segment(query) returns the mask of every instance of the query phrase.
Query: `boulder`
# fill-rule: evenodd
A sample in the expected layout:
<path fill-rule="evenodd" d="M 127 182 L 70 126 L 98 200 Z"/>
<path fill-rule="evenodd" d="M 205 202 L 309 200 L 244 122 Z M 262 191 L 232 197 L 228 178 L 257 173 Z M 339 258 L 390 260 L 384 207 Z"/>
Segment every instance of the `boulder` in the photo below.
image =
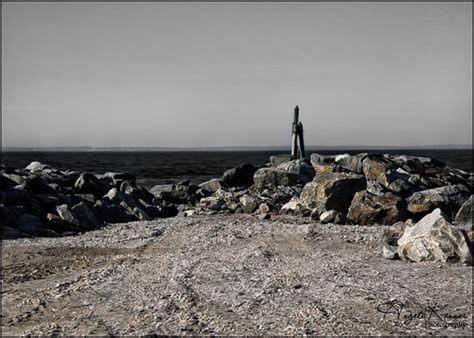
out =
<path fill-rule="evenodd" d="M 76 226 L 80 226 L 80 222 L 79 220 L 67 204 L 63 204 L 56 207 L 56 211 L 61 219 L 65 222 Z"/>
<path fill-rule="evenodd" d="M 289 201 L 281 207 L 280 212 L 282 214 L 287 214 L 296 215 L 301 214 L 304 209 L 306 209 L 302 204 L 301 200 L 297 197 L 295 196 L 293 197 L 292 197 L 290 201 Z"/>
<path fill-rule="evenodd" d="M 398 247 L 396 246 L 389 245 L 385 243 L 383 243 L 382 248 L 382 256 L 387 259 L 394 260 L 399 259 L 398 252 Z"/>
<path fill-rule="evenodd" d="M 221 198 L 215 197 L 208 197 L 206 198 L 201 198 L 200 202 L 202 206 L 215 211 L 219 211 L 226 208 L 227 204 L 225 200 Z"/>
<path fill-rule="evenodd" d="M 25 169 L 30 171 L 32 172 L 36 172 L 41 171 L 45 169 L 50 169 L 52 168 L 47 165 L 43 164 L 37 161 L 34 161 L 25 167 Z"/>
<path fill-rule="evenodd" d="M 152 187 L 149 191 L 154 195 L 158 195 L 163 192 L 172 192 L 174 188 L 174 185 L 172 184 L 165 184 L 163 185 L 156 185 Z"/>
<path fill-rule="evenodd" d="M 10 176 L 13 176 L 8 174 L 2 173 L 4 174 L 0 174 L 0 189 L 4 189 L 11 188 L 15 187 L 16 185 L 24 183 L 24 180 L 19 183 L 19 182 L 12 177 Z"/>
<path fill-rule="evenodd" d="M 281 186 L 290 186 L 294 185 L 298 183 L 300 179 L 300 175 L 278 168 L 271 167 L 269 168 L 261 168 L 256 171 L 253 178 L 256 189 L 275 188 Z"/>
<path fill-rule="evenodd" d="M 404 222 L 400 221 L 401 222 L 397 222 L 390 226 L 385 229 L 383 233 L 383 242 L 391 246 L 397 246 L 398 240 L 403 234 L 405 230 L 405 228 L 409 225 Z"/>
<path fill-rule="evenodd" d="M 107 187 L 103 186 L 98 178 L 94 175 L 90 173 L 82 173 L 79 177 L 74 184 L 74 188 L 77 193 L 92 194 L 97 197 L 103 196 L 107 191 Z"/>
<path fill-rule="evenodd" d="M 346 216 L 343 214 L 335 210 L 332 210 L 324 212 L 319 216 L 320 221 L 324 224 L 330 223 L 337 224 L 345 224 L 346 220 Z"/>
<path fill-rule="evenodd" d="M 457 229 L 451 224 L 447 220 L 441 209 L 437 208 L 414 225 L 406 228 L 403 234 L 398 241 L 398 253 L 401 259 L 417 262 L 435 260 L 433 261 L 452 262 L 458 262 L 472 264 L 472 254 L 470 250 L 470 244 L 462 232 Z"/>
<path fill-rule="evenodd" d="M 409 211 L 416 216 L 422 216 L 427 214 L 437 208 L 439 208 L 451 217 L 453 212 L 456 212 L 466 201 L 470 196 L 470 192 L 468 188 L 460 184 L 458 185 L 452 185 L 431 189 L 416 192 L 407 199 Z"/>
<path fill-rule="evenodd" d="M 84 202 L 82 202 L 70 208 L 73 214 L 74 214 L 79 221 L 79 226 L 83 228 L 90 229 L 96 229 L 100 227 L 100 223 L 97 220 L 95 216 L 90 210 Z"/>
<path fill-rule="evenodd" d="M 295 158 L 290 154 L 277 154 L 279 155 L 274 155 L 270 157 L 270 162 L 272 167 L 276 167 L 281 164 L 285 162 L 291 161 Z"/>
<path fill-rule="evenodd" d="M 473 211 L 474 195 L 471 195 L 467 201 L 463 204 L 456 214 L 455 219 L 455 223 L 457 224 L 464 225 L 468 225 L 472 230 L 473 224 Z"/>
<path fill-rule="evenodd" d="M 407 219 L 406 202 L 399 197 L 391 193 L 388 193 L 377 195 L 372 194 L 366 191 L 361 191 L 356 193 L 353 199 L 347 215 L 348 219 L 355 224 L 364 225 L 382 224 L 389 225 Z"/>
<path fill-rule="evenodd" d="M 222 187 L 221 186 L 220 179 L 216 178 L 209 180 L 200 184 L 199 185 L 200 188 L 210 192 L 213 193 Z"/>
<path fill-rule="evenodd" d="M 387 188 L 392 191 L 406 197 L 412 193 L 414 189 L 413 185 L 409 183 L 409 177 L 411 176 L 398 170 L 390 169 L 377 177 L 376 182 Z"/>
<path fill-rule="evenodd" d="M 303 159 L 298 159 L 300 160 L 295 160 L 287 162 L 282 163 L 276 167 L 277 169 L 282 170 L 286 172 L 291 173 L 298 175 L 298 183 L 305 184 L 313 179 L 315 175 L 315 171 L 313 167 L 307 160 Z"/>
<path fill-rule="evenodd" d="M 378 157 L 370 155 L 364 159 L 362 163 L 362 169 L 365 176 L 368 180 L 377 180 L 378 177 L 386 172 L 389 168 L 393 167 L 389 160 L 385 158 Z"/>
<path fill-rule="evenodd" d="M 147 221 L 152 220 L 152 216 L 151 218 L 146 211 L 141 208 L 137 207 L 136 206 L 133 210 L 133 215 L 139 220 L 143 221 Z"/>
<path fill-rule="evenodd" d="M 363 161 L 368 155 L 367 153 L 363 153 L 354 155 L 352 155 L 345 153 L 347 154 L 341 154 L 336 156 L 335 158 L 335 162 L 337 163 L 343 168 L 347 170 L 355 173 L 362 174 L 363 172 Z"/>
<path fill-rule="evenodd" d="M 33 175 L 32 175 L 28 177 L 27 176 L 25 189 L 30 192 L 35 193 L 54 193 L 55 189 L 48 184 L 44 179 L 39 176 Z"/>
<path fill-rule="evenodd" d="M 229 187 L 250 187 L 253 183 L 253 179 L 254 175 L 257 170 L 258 169 L 251 164 L 247 163 L 226 171 L 223 175 L 221 180 L 222 184 L 223 184 Z"/>
<path fill-rule="evenodd" d="M 135 217 L 122 206 L 113 204 L 105 203 L 101 201 L 97 201 L 93 207 L 92 206 L 92 211 L 96 217 L 98 219 L 102 222 L 111 223 L 121 223 L 133 221 Z"/>
<path fill-rule="evenodd" d="M 311 164 L 314 166 L 324 164 L 333 164 L 335 161 L 336 155 L 323 155 L 315 153 L 313 153 L 310 158 Z"/>
<path fill-rule="evenodd" d="M 103 177 L 112 179 L 114 187 L 119 187 L 122 182 L 126 181 L 134 185 L 136 181 L 136 177 L 130 174 L 124 173 L 111 172 L 107 172 L 102 175 L 102 177 Z"/>
<path fill-rule="evenodd" d="M 255 211 L 258 207 L 259 204 L 256 198 L 250 195 L 247 194 L 240 197 L 239 201 L 243 211 L 246 213 L 251 213 Z"/>
<path fill-rule="evenodd" d="M 326 211 L 335 210 L 345 214 L 350 206 L 353 197 L 356 192 L 366 189 L 366 180 L 364 176 L 350 173 L 327 173 L 322 175 L 316 175 L 313 181 L 305 185 L 300 197 L 303 205 L 310 209 L 316 209 L 320 214 Z"/>

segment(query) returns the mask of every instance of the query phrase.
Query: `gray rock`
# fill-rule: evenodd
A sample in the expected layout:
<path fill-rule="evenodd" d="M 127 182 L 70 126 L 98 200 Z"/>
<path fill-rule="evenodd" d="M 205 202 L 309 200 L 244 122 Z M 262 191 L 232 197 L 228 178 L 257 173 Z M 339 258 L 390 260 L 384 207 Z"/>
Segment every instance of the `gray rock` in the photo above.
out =
<path fill-rule="evenodd" d="M 385 243 L 383 243 L 382 248 L 382 256 L 387 259 L 394 260 L 399 259 L 398 252 L 398 247 L 396 246 L 392 246 Z"/>
<path fill-rule="evenodd" d="M 56 211 L 61 219 L 67 223 L 77 226 L 80 226 L 80 222 L 79 220 L 67 204 L 63 204 L 56 207 Z"/>
<path fill-rule="evenodd" d="M 47 165 L 41 163 L 37 161 L 34 161 L 29 164 L 29 165 L 24 168 L 32 172 L 36 172 L 41 171 L 48 168 L 48 169 L 52 168 Z"/>
<path fill-rule="evenodd" d="M 377 180 L 378 177 L 383 174 L 389 169 L 393 167 L 392 163 L 388 159 L 369 155 L 369 156 L 364 159 L 362 164 L 363 166 L 363 172 L 365 176 L 368 180 Z"/>
<path fill-rule="evenodd" d="M 199 185 L 200 188 L 208 191 L 212 193 L 216 192 L 217 190 L 221 188 L 221 186 L 220 179 L 216 178 L 209 180 L 200 184 Z"/>
<path fill-rule="evenodd" d="M 331 210 L 335 210 L 345 214 L 350 206 L 354 194 L 358 191 L 365 190 L 366 186 L 366 180 L 364 176 L 348 173 L 328 173 L 320 175 L 316 175 L 313 181 L 305 185 L 300 197 L 303 205 L 310 209 L 317 209 L 319 213 Z"/>
<path fill-rule="evenodd" d="M 295 160 L 283 163 L 277 166 L 277 169 L 282 170 L 286 172 L 295 174 L 299 176 L 297 183 L 305 184 L 313 179 L 315 175 L 315 171 L 313 167 L 310 162 L 304 159 L 298 159 L 300 160 Z M 281 184 L 284 185 L 286 184 Z"/>
<path fill-rule="evenodd" d="M 355 194 L 347 214 L 348 219 L 355 224 L 366 225 L 381 224 L 390 225 L 407 218 L 406 203 L 399 197 L 391 193 L 387 193 L 378 195 L 374 195 L 366 191 L 360 191 Z"/>
<path fill-rule="evenodd" d="M 375 195 L 379 195 L 390 192 L 390 190 L 378 183 L 374 181 L 369 180 L 368 182 L 367 180 L 367 186 L 366 191 L 370 193 Z"/>
<path fill-rule="evenodd" d="M 330 223 L 337 224 L 345 224 L 346 220 L 346 216 L 343 214 L 335 210 L 332 210 L 324 212 L 319 216 L 320 221 L 324 224 Z"/>
<path fill-rule="evenodd" d="M 408 210 L 415 215 L 424 215 L 429 213 L 435 209 L 439 208 L 450 217 L 454 215 L 451 214 L 456 211 L 467 201 L 470 196 L 470 190 L 463 185 L 459 184 L 460 185 L 453 185 L 420 191 L 415 193 L 407 199 L 408 205 Z"/>
<path fill-rule="evenodd" d="M 463 234 L 447 221 L 445 216 L 439 207 L 414 225 L 406 228 L 402 236 L 398 241 L 398 253 L 401 259 L 417 262 L 435 260 L 433 261 L 452 262 L 458 261 L 462 263 L 472 264 L 472 255 L 469 246 L 470 245 Z"/>
<path fill-rule="evenodd" d="M 261 221 L 262 220 L 270 219 L 270 215 L 267 213 L 262 213 L 258 215 L 258 217 Z"/>
<path fill-rule="evenodd" d="M 70 208 L 73 214 L 74 214 L 79 221 L 79 226 L 83 228 L 90 229 L 96 229 L 100 227 L 100 223 L 97 220 L 95 216 L 90 210 L 84 202 L 82 202 Z"/>
<path fill-rule="evenodd" d="M 223 208 L 226 204 L 224 200 L 220 199 L 214 199 L 216 200 L 211 200 L 208 205 L 209 209 L 217 211 L 222 210 Z"/>
<path fill-rule="evenodd" d="M 271 167 L 269 168 L 261 168 L 256 171 L 253 178 L 255 187 L 258 189 L 273 188 L 280 186 L 291 186 L 297 184 L 301 177 L 297 174 L 286 171 L 278 168 Z"/>
<path fill-rule="evenodd" d="M 315 153 L 312 153 L 310 159 L 311 163 L 313 166 L 323 164 L 333 164 L 335 161 L 336 155 L 323 155 Z"/>
<path fill-rule="evenodd" d="M 272 167 L 276 167 L 281 164 L 285 162 L 291 161 L 295 158 L 290 154 L 277 154 L 279 155 L 274 155 L 270 157 L 270 162 Z"/>
<path fill-rule="evenodd" d="M 100 181 L 95 175 L 88 173 L 82 173 L 76 181 L 74 185 L 75 191 L 78 193 L 88 194 L 92 194 L 97 197 L 103 196 L 108 190 L 107 187 L 103 186 Z"/>
<path fill-rule="evenodd" d="M 405 228 L 409 225 L 404 222 L 400 221 L 395 223 L 386 229 L 384 230 L 383 237 L 383 241 L 391 246 L 397 246 L 398 240 L 403 234 L 405 230 Z"/>
<path fill-rule="evenodd" d="M 471 227 L 471 229 L 474 227 L 473 222 L 473 211 L 474 195 L 471 195 L 468 200 L 464 203 L 458 211 L 455 218 L 455 223 L 458 224 L 463 225 L 467 225 Z"/>
<path fill-rule="evenodd" d="M 131 212 L 128 212 L 123 206 L 114 204 L 104 203 L 101 201 L 97 201 L 93 207 L 92 211 L 97 218 L 101 220 L 101 222 L 112 223 L 120 223 L 129 222 L 135 219 Z"/>
<path fill-rule="evenodd" d="M 221 180 L 222 184 L 223 184 L 229 187 L 250 187 L 253 183 L 253 176 L 258 169 L 251 164 L 247 163 L 226 171 L 223 175 Z"/>
<path fill-rule="evenodd" d="M 376 182 L 387 188 L 393 192 L 408 196 L 411 194 L 414 188 L 409 182 L 410 175 L 404 173 L 393 169 L 389 169 L 377 177 Z"/>
<path fill-rule="evenodd" d="M 174 185 L 172 184 L 165 184 L 163 185 L 156 185 L 152 187 L 149 191 L 153 194 L 156 195 L 162 192 L 172 192 L 173 190 Z"/>
<path fill-rule="evenodd" d="M 254 212 L 257 208 L 259 204 L 256 198 L 247 194 L 240 197 L 239 201 L 243 211 L 246 213 L 250 213 Z"/>
<path fill-rule="evenodd" d="M 347 170 L 355 173 L 362 174 L 363 172 L 363 161 L 368 154 L 364 153 L 362 154 L 353 155 L 347 154 L 341 154 L 336 156 L 335 158 L 335 162 L 337 163 L 343 168 Z"/>
<path fill-rule="evenodd" d="M 152 220 L 152 216 L 151 218 L 146 211 L 138 207 L 135 207 L 133 210 L 133 215 L 139 220 L 143 221 L 147 221 Z"/>

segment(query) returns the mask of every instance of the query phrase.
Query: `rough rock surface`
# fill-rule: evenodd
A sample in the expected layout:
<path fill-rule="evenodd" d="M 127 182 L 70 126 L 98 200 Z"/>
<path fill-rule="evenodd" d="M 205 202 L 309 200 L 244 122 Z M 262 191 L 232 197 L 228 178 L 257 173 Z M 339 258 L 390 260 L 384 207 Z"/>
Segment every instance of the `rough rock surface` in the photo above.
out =
<path fill-rule="evenodd" d="M 380 224 L 389 225 L 393 224 L 398 221 L 406 219 L 407 215 L 406 204 L 401 198 L 391 193 L 375 195 L 365 191 L 360 191 L 355 194 L 347 214 L 347 218 L 355 224 L 366 225 Z"/>
<path fill-rule="evenodd" d="M 344 225 L 320 225 L 297 218 L 263 221 L 247 215 L 213 215 L 169 218 L 152 221 L 117 224 L 76 236 L 7 240 L 2 241 L 2 336 L 32 335 L 94 335 L 99 336 L 136 335 L 330 335 L 335 336 L 358 335 L 400 335 L 471 336 L 472 308 L 472 269 L 460 264 L 442 264 L 434 262 L 407 264 L 399 260 L 383 259 L 379 244 L 382 234 L 382 227 L 363 227 Z M 446 307 L 439 311 L 441 316 L 458 314 L 465 317 L 443 321 L 412 316 L 435 303 Z M 394 313 L 383 314 L 389 310 L 391 305 L 404 307 L 399 321 Z"/>
<path fill-rule="evenodd" d="M 366 186 L 366 180 L 364 176 L 346 173 L 328 173 L 320 175 L 316 175 L 313 181 L 305 185 L 305 186 L 301 194 L 301 200 L 304 205 L 311 209 L 316 209 L 320 213 L 331 210 L 335 210 L 345 214 L 350 206 L 352 198 L 357 191 L 365 190 Z"/>
<path fill-rule="evenodd" d="M 433 212 L 426 216 L 413 226 L 406 227 L 404 232 L 398 241 L 398 253 L 401 259 L 417 262 L 431 260 L 435 260 L 445 262 L 455 262 L 459 261 L 465 263 L 472 264 L 472 254 L 469 247 L 471 244 L 461 232 L 448 222 L 440 209 L 435 209 Z"/>
<path fill-rule="evenodd" d="M 458 184 L 460 185 L 452 185 L 416 192 L 407 199 L 409 211 L 414 214 L 424 215 L 432 211 L 437 208 L 439 208 L 450 217 L 453 211 L 459 209 L 468 198 L 469 198 L 470 194 L 469 190 L 464 185 Z"/>
<path fill-rule="evenodd" d="M 468 225 L 472 230 L 473 224 L 473 211 L 474 195 L 471 195 L 470 197 L 462 206 L 458 211 L 455 218 L 455 222 L 458 224 L 464 225 Z"/>

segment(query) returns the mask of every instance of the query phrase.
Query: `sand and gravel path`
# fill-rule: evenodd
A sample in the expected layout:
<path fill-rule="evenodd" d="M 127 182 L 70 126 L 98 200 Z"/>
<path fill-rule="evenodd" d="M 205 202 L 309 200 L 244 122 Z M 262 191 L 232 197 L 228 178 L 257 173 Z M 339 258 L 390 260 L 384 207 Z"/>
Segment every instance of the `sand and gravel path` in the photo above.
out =
<path fill-rule="evenodd" d="M 380 254 L 381 227 L 322 225 L 289 217 L 261 221 L 249 215 L 209 215 L 112 225 L 100 230 L 72 237 L 7 240 L 2 241 L 2 335 L 48 335 L 52 334 L 97 335 L 184 334 L 224 335 L 237 334 L 307 334 L 330 335 L 423 334 L 468 335 L 472 334 L 472 266 L 428 262 L 419 264 L 385 260 Z"/>

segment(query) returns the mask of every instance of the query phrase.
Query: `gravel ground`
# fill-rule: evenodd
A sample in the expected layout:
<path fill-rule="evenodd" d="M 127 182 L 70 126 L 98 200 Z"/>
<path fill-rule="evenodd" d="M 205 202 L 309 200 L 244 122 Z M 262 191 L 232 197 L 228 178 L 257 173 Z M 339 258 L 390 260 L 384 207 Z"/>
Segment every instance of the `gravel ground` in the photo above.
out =
<path fill-rule="evenodd" d="M 2 241 L 2 335 L 49 335 L 53 334 L 86 335 L 198 334 L 207 335 L 253 334 L 382 335 L 426 334 L 447 335 L 472 335 L 472 266 L 432 262 L 414 263 L 387 260 L 381 257 L 380 244 L 384 227 L 323 225 L 286 216 L 262 221 L 250 215 L 199 215 L 114 225 L 73 237 L 6 240 Z"/>

